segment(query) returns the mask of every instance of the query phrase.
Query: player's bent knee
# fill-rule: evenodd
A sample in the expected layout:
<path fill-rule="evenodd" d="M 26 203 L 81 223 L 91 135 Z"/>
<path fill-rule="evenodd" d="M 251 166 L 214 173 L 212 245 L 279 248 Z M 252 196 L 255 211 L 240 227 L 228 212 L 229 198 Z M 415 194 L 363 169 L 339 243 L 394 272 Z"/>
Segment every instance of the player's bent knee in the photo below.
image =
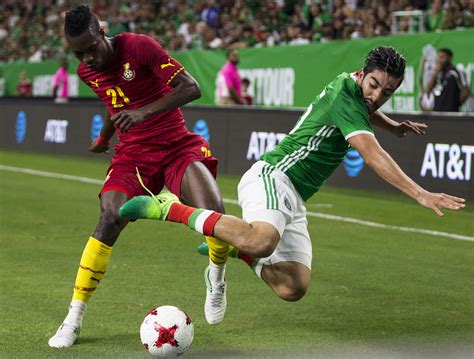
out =
<path fill-rule="evenodd" d="M 280 262 L 266 268 L 270 272 L 267 272 L 265 278 L 271 282 L 271 286 L 279 297 L 287 301 L 297 301 L 304 297 L 309 287 L 311 278 L 311 271 L 307 266 L 297 262 L 287 261 L 289 262 Z"/>
<path fill-rule="evenodd" d="M 293 302 L 298 301 L 304 297 L 307 291 L 308 287 L 304 285 L 293 285 L 291 286 L 284 286 L 279 288 L 277 292 L 278 296 L 284 300 L 287 301 Z"/>
<path fill-rule="evenodd" d="M 249 248 L 244 249 L 245 252 L 255 257 L 264 258 L 270 256 L 274 251 L 279 241 L 275 241 L 274 238 L 265 236 L 251 236 L 248 241 Z"/>
<path fill-rule="evenodd" d="M 104 228 L 112 228 L 116 227 L 119 228 L 123 226 L 127 223 L 127 220 L 119 216 L 118 211 L 114 209 L 106 209 L 101 213 L 100 222 Z"/>
<path fill-rule="evenodd" d="M 265 223 L 258 223 L 252 222 L 251 224 L 252 228 L 249 236 L 246 240 L 250 248 L 247 250 L 245 252 L 256 257 L 263 258 L 270 256 L 275 250 L 277 246 L 280 239 L 280 236 L 277 230 L 272 225 Z"/>
<path fill-rule="evenodd" d="M 127 224 L 129 221 L 119 216 L 117 211 L 112 209 L 111 210 L 105 209 L 101 214 L 101 216 L 98 225 L 97 225 L 93 235 L 96 239 L 109 246 L 113 246 L 122 230 Z"/>
<path fill-rule="evenodd" d="M 276 243 L 270 238 L 265 238 L 267 239 L 263 239 L 258 248 L 258 252 L 256 256 L 262 258 L 264 258 L 270 256 L 274 251 L 276 247 L 277 243 Z"/>

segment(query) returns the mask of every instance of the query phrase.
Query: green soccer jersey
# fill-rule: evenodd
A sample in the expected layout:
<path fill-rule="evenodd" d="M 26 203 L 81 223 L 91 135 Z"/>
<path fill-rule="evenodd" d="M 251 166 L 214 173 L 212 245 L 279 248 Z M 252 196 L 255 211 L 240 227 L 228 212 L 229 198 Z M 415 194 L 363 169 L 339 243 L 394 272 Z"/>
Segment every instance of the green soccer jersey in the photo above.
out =
<path fill-rule="evenodd" d="M 374 133 L 369 120 L 369 115 L 363 97 L 361 88 L 348 73 L 343 73 L 336 77 L 308 107 L 287 137 L 272 150 L 262 155 L 261 159 L 282 171 L 289 177 L 298 192 L 305 202 L 317 191 L 342 161 L 350 146 L 346 139 L 360 133 Z"/>

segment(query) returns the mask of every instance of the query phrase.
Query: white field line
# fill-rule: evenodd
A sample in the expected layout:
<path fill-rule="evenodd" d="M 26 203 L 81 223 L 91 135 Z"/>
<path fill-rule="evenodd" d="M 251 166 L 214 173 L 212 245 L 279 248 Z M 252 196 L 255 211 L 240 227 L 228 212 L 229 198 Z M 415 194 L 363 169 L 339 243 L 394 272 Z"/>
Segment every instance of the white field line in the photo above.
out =
<path fill-rule="evenodd" d="M 305 207 L 316 208 L 332 208 L 334 207 L 333 204 L 329 203 L 316 203 L 312 204 L 306 204 Z"/>
<path fill-rule="evenodd" d="M 307 216 L 355 224 L 376 228 L 423 234 L 439 237 L 443 237 L 460 240 L 470 241 L 474 241 L 474 237 L 445 232 L 416 228 L 388 225 L 370 221 L 367 221 L 355 218 L 338 216 L 316 212 L 307 212 Z M 103 184 L 103 180 L 94 179 L 90 178 L 42 171 L 32 169 L 15 167 L 11 166 L 0 165 L 0 170 L 34 175 L 80 182 L 96 184 Z M 238 205 L 238 201 L 230 199 L 224 198 L 224 203 Z"/>

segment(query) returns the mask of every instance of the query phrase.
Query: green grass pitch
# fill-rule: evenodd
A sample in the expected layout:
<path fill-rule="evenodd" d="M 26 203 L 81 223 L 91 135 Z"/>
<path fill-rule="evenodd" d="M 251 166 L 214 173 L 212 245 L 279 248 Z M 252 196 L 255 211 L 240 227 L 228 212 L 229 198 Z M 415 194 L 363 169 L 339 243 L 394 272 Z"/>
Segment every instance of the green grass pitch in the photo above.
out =
<path fill-rule="evenodd" d="M 82 250 L 98 219 L 99 207 L 97 195 L 101 185 L 0 170 L 0 358 L 148 358 L 139 340 L 139 326 L 148 310 L 161 305 L 175 305 L 184 309 L 194 321 L 195 340 L 185 358 L 236 358 L 397 357 L 470 357 L 474 352 L 474 242 L 389 229 L 383 229 L 313 217 L 309 218 L 309 229 L 313 242 L 313 260 L 312 283 L 306 296 L 300 302 L 288 303 L 276 297 L 242 262 L 230 260 L 227 271 L 228 289 L 228 307 L 225 322 L 211 327 L 205 322 L 203 308 L 205 289 L 202 274 L 208 259 L 197 254 L 196 247 L 201 241 L 200 236 L 178 224 L 138 221 L 126 228 L 115 246 L 107 273 L 91 301 L 83 325 L 80 340 L 73 348 L 59 350 L 49 348 L 47 342 L 65 316 Z M 474 237 L 474 212 L 471 205 L 457 214 L 446 211 L 443 219 L 403 195 L 337 189 L 327 187 L 308 202 L 308 211 L 356 218 L 390 225 L 427 229 Z M 103 180 L 108 163 L 104 160 L 30 154 L 1 150 L 0 164 Z M 221 175 L 218 182 L 225 198 L 236 199 L 237 177 Z M 227 213 L 241 215 L 238 205 L 226 204 Z M 322 202 L 331 206 L 318 207 Z"/>

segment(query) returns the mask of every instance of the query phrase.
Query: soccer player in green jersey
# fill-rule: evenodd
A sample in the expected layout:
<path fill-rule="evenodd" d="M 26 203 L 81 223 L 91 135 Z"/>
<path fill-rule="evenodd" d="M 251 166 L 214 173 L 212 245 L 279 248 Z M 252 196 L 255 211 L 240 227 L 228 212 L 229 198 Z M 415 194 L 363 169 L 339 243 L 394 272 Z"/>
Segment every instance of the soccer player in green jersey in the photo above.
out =
<path fill-rule="evenodd" d="M 380 145 L 374 135 L 372 125 L 382 127 L 401 137 L 409 132 L 423 134 L 427 125 L 407 121 L 399 123 L 392 120 L 378 110 L 394 93 L 403 80 L 406 61 L 393 47 L 377 47 L 369 53 L 363 68 L 353 74 L 343 73 L 336 77 L 309 106 L 286 138 L 273 150 L 264 154 L 243 176 L 238 186 L 239 203 L 243 210 L 243 219 L 206 210 L 184 206 L 173 194 L 163 194 L 156 197 L 141 196 L 133 198 L 121 207 L 120 215 L 129 218 L 149 218 L 183 223 L 206 236 L 214 236 L 233 246 L 234 253 L 252 267 L 256 274 L 268 284 L 279 297 L 289 301 L 296 301 L 303 297 L 309 287 L 312 256 L 311 242 L 307 228 L 306 210 L 304 204 L 323 184 L 341 162 L 349 149 L 355 148 L 369 166 L 386 181 L 417 201 L 421 205 L 431 209 L 441 216 L 441 209 L 459 210 L 464 207 L 464 199 L 440 193 L 432 193 L 424 189 L 407 176 L 390 156 Z"/>

